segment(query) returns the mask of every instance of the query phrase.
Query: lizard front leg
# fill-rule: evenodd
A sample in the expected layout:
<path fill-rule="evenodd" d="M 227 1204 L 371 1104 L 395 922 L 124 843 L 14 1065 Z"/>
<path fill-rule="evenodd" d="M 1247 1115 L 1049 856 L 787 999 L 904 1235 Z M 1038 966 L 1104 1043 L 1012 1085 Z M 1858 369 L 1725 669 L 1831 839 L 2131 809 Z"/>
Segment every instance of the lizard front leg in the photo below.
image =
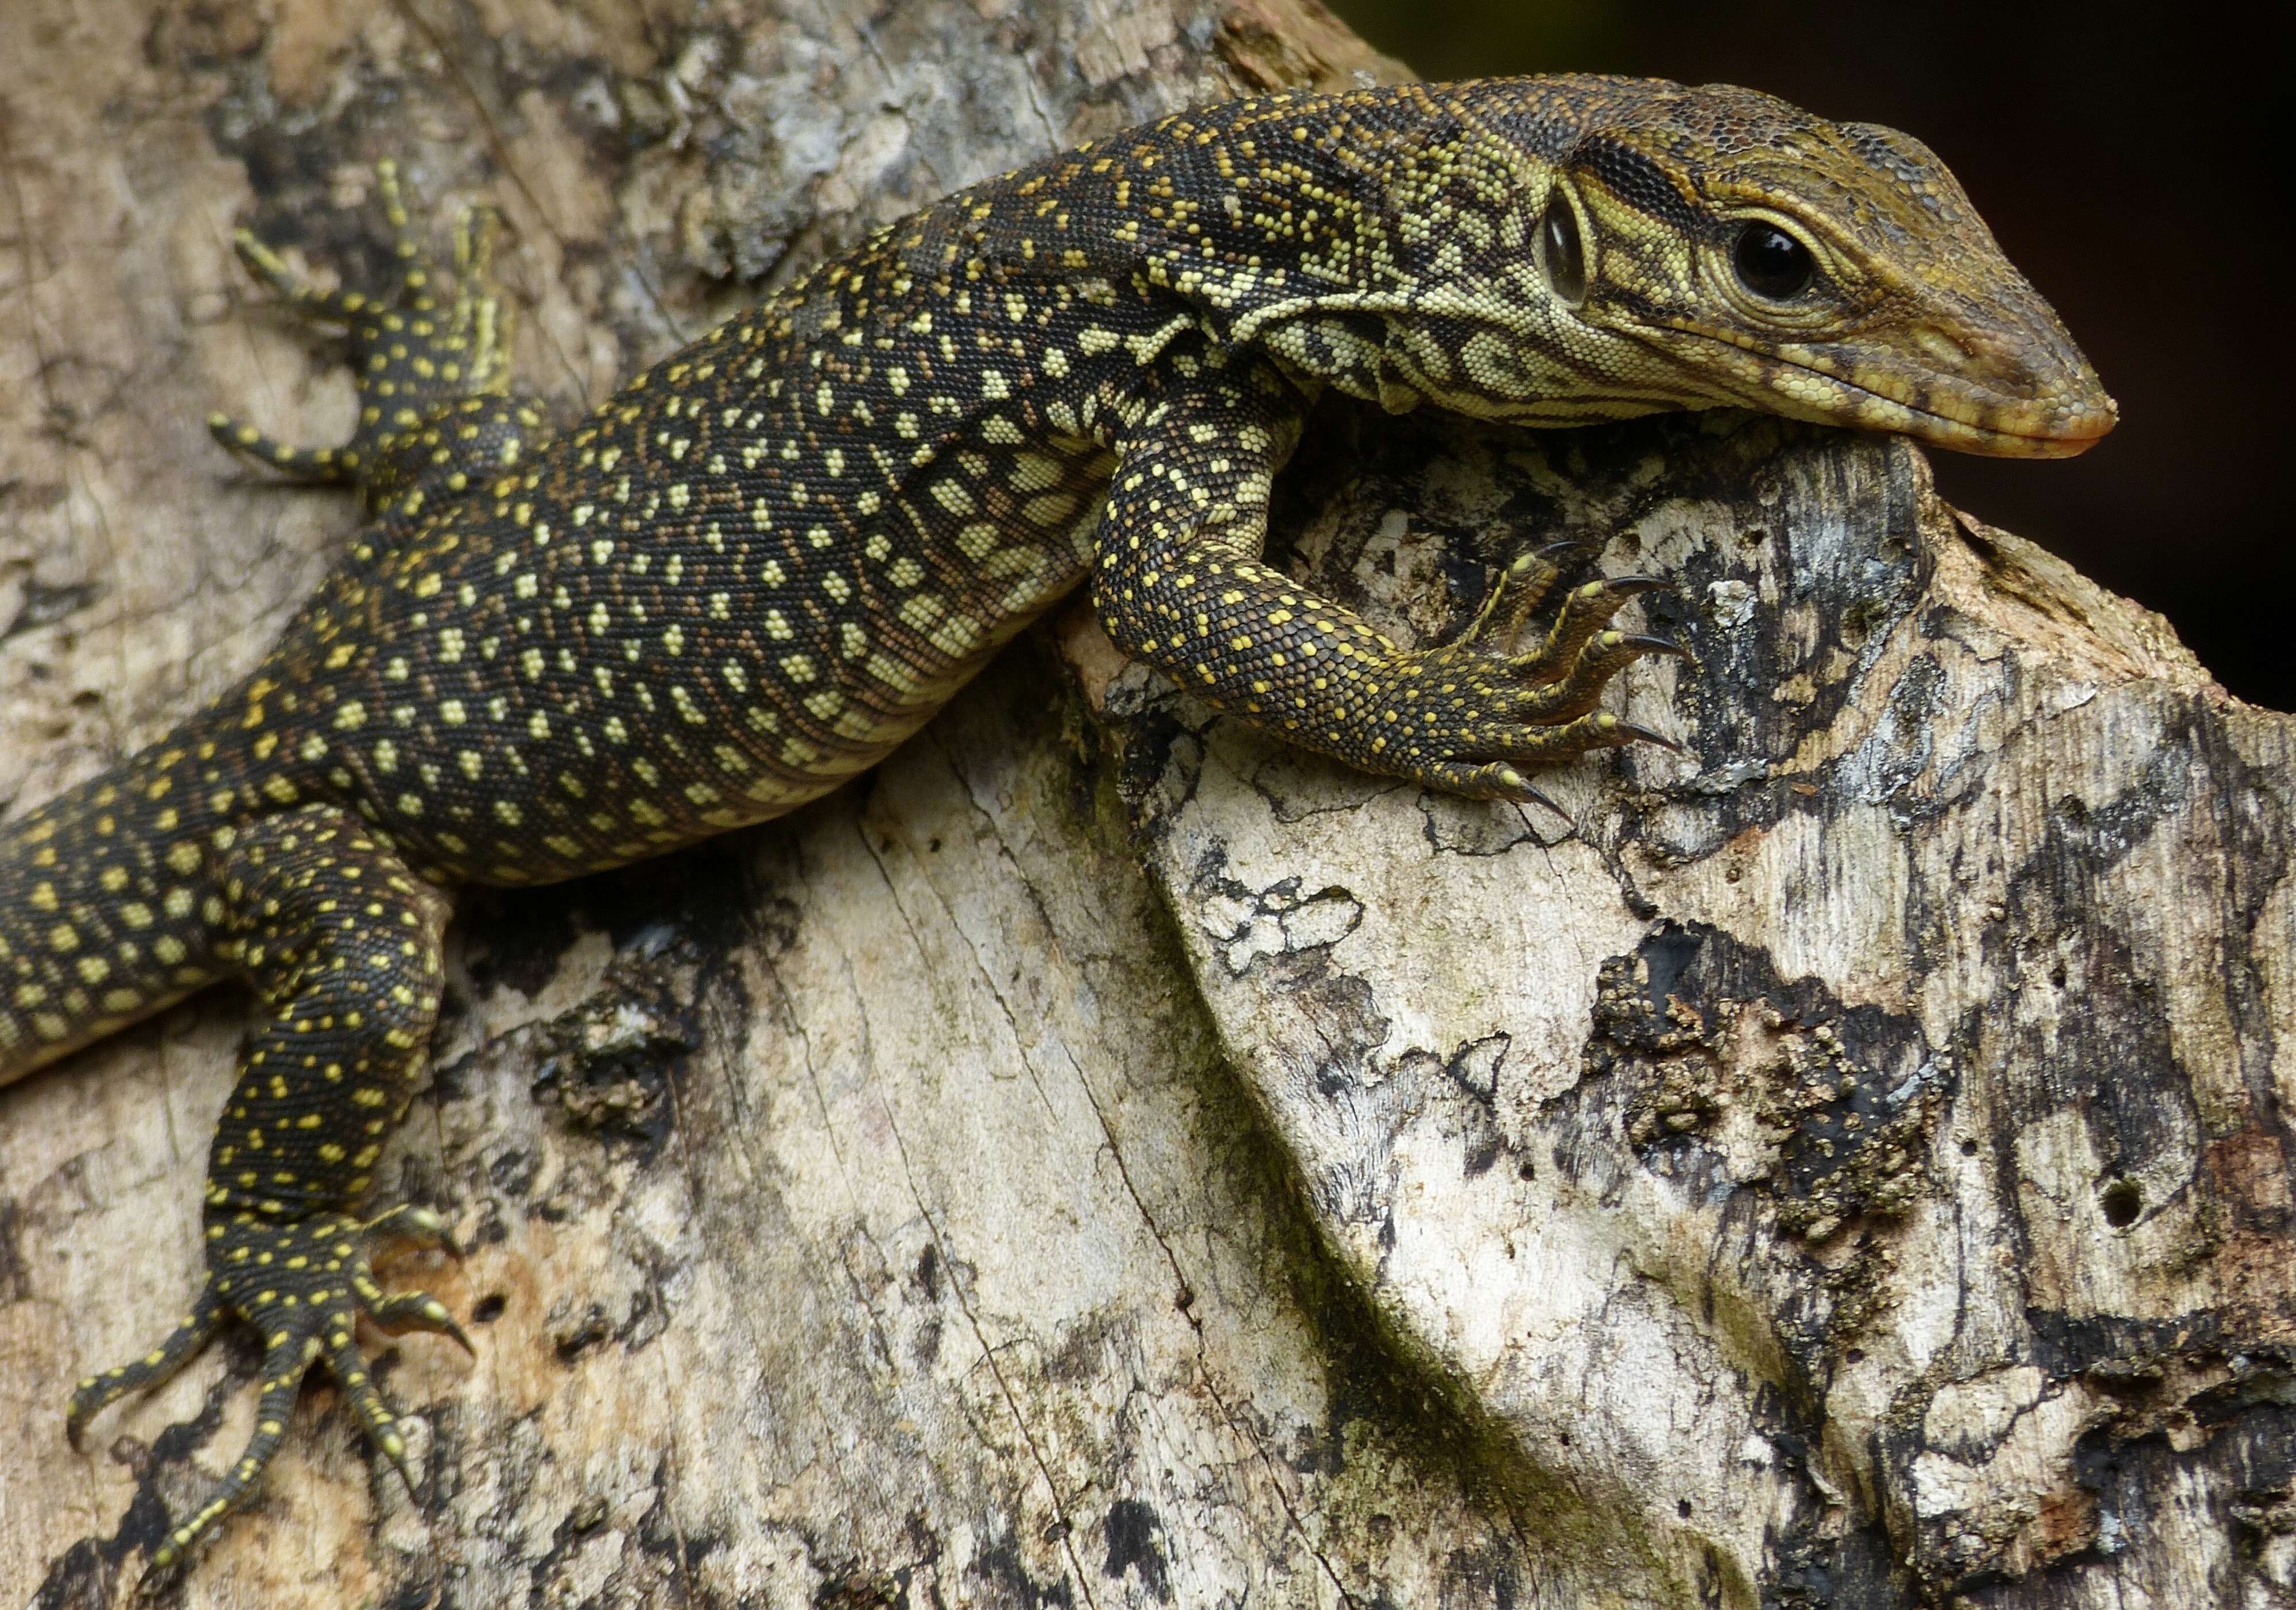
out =
<path fill-rule="evenodd" d="M 1297 439 L 1306 399 L 1268 364 L 1206 351 L 1188 375 L 1143 403 L 1118 444 L 1119 459 L 1099 535 L 1093 579 L 1094 607 L 1119 647 L 1168 671 L 1191 691 L 1284 737 L 1365 769 L 1475 797 L 1539 800 L 1521 769 L 1638 740 L 1666 741 L 1594 706 L 1603 686 L 1621 669 L 1644 654 L 1681 652 L 1668 640 L 1611 630 L 1608 622 L 1628 599 L 1659 584 L 1640 575 L 1599 579 L 1571 589 L 1543 644 L 1527 654 L 1513 652 L 1513 639 L 1557 576 L 1549 554 L 1528 553 L 1506 566 L 1479 618 L 1450 643 L 1407 651 L 1357 616 L 1296 584 L 1259 559 L 1273 478 Z"/>
<path fill-rule="evenodd" d="M 377 1392 L 354 1331 L 362 1311 L 387 1329 L 431 1329 L 469 1344 L 441 1303 L 423 1293 L 386 1296 L 368 1269 L 367 1247 L 383 1236 L 447 1245 L 444 1224 L 426 1210 L 398 1208 L 365 1221 L 353 1216 L 385 1139 L 406 1105 L 423 1066 L 441 989 L 440 941 L 448 903 L 355 818 L 333 807 L 314 805 L 241 828 L 216 866 L 218 957 L 250 980 L 264 1015 L 241 1056 L 241 1072 L 212 1141 L 205 1212 L 206 1281 L 191 1310 L 168 1338 L 140 1360 L 81 1382 L 67 1414 L 75 1438 L 93 1415 L 122 1394 L 167 1379 L 231 1316 L 254 1326 L 265 1343 L 256 1433 L 213 1499 L 172 1530 L 150 1563 L 153 1581 L 165 1581 L 254 1483 L 278 1447 L 309 1364 L 324 1362 L 379 1449 L 407 1476 L 395 1417 Z"/>
<path fill-rule="evenodd" d="M 390 283 L 373 293 L 323 290 L 307 282 L 248 229 L 236 232 L 234 248 L 248 270 L 310 322 L 343 326 L 360 413 L 350 440 L 336 448 L 292 448 L 226 414 L 210 415 L 209 432 L 226 448 L 297 480 L 352 485 L 386 529 L 411 527 L 429 506 L 460 497 L 490 475 L 521 464 L 549 434 L 540 406 L 513 390 L 509 350 L 512 308 L 492 283 L 492 261 L 498 217 L 488 208 L 466 209 L 454 230 L 454 288 L 450 301 L 440 304 L 441 270 L 426 251 L 404 201 L 396 164 L 386 160 L 376 167 L 377 185 L 391 230 L 397 271 Z M 357 546 L 371 548 L 376 534 L 370 530 Z"/>

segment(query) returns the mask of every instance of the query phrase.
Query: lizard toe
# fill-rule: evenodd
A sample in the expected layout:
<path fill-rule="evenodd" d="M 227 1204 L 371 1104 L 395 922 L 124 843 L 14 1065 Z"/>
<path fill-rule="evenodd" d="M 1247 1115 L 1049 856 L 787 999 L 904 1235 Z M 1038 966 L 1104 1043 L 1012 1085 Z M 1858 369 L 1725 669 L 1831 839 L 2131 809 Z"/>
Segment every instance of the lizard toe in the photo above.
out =
<path fill-rule="evenodd" d="M 283 1329 L 267 1336 L 254 1432 L 214 1496 L 174 1527 L 151 1557 L 139 1589 L 146 1594 L 173 1581 L 201 1541 L 210 1537 L 226 1516 L 242 1503 L 284 1441 L 287 1425 L 308 1364 L 319 1351 L 316 1337 Z"/>
<path fill-rule="evenodd" d="M 79 1381 L 65 1411 L 68 1437 L 76 1448 L 87 1422 L 108 1405 L 126 1395 L 162 1384 L 202 1348 L 220 1325 L 224 1310 L 211 1286 L 202 1291 L 192 1309 L 157 1347 L 136 1360 Z"/>
<path fill-rule="evenodd" d="M 458 1260 L 464 1254 L 448 1229 L 445 1220 L 430 1208 L 414 1204 L 400 1204 L 370 1219 L 360 1228 L 360 1236 L 371 1245 L 398 1242 L 439 1251 Z"/>
<path fill-rule="evenodd" d="M 384 1237 L 451 1248 L 444 1220 L 427 1208 L 401 1206 L 363 1222 L 344 1214 L 325 1212 L 286 1221 L 244 1212 L 210 1219 L 209 1239 L 209 1275 L 192 1310 L 157 1348 L 136 1361 L 80 1382 L 66 1414 L 74 1442 L 94 1413 L 128 1392 L 160 1384 L 195 1354 L 229 1316 L 250 1325 L 262 1335 L 264 1352 L 255 1432 L 213 1497 L 172 1529 L 149 1561 L 145 1590 L 173 1581 L 192 1552 L 249 1493 L 279 1448 L 310 1364 L 324 1360 L 374 1447 L 415 1490 L 398 1417 L 381 1398 L 355 1334 L 362 1313 L 389 1335 L 423 1330 L 446 1336 L 472 1351 L 470 1340 L 438 1298 L 421 1291 L 387 1294 L 368 1269 L 365 1244 Z"/>
<path fill-rule="evenodd" d="M 1569 677 L 1578 661 L 1580 651 L 1608 627 L 1612 617 L 1631 599 L 1669 586 L 1662 579 L 1639 573 L 1593 579 L 1570 589 L 1543 643 L 1529 653 L 1513 657 L 1510 662 L 1519 677 L 1528 682 L 1552 682 Z"/>

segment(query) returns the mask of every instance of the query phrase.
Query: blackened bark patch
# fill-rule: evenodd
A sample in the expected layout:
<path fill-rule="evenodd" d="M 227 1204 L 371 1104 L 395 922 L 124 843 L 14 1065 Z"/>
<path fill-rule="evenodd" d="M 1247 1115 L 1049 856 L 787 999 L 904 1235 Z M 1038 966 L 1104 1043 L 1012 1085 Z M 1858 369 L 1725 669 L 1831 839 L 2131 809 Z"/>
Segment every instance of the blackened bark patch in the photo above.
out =
<path fill-rule="evenodd" d="M 1317 1088 L 1332 1099 L 1361 1086 L 1371 1052 L 1389 1036 L 1390 1022 L 1378 1013 L 1365 982 L 1340 969 L 1332 960 L 1333 947 L 1359 926 L 1364 914 L 1361 900 L 1343 886 L 1305 887 L 1298 878 L 1286 878 L 1259 889 L 1231 875 L 1224 848 L 1211 848 L 1199 858 L 1191 893 L 1224 920 L 1212 934 L 1222 964 L 1236 977 L 1253 977 L 1313 1022 L 1324 1051 L 1315 1071 Z"/>
<path fill-rule="evenodd" d="M 674 1073 L 701 1041 L 692 966 L 668 956 L 626 954 L 609 965 L 598 994 L 538 1030 L 543 1054 L 532 1083 L 537 1098 L 555 1100 L 571 1123 L 605 1137 L 636 1142 L 649 1156 L 667 1133 L 675 1109 L 666 1098 Z"/>
<path fill-rule="evenodd" d="M 0 1302 L 12 1302 L 28 1300 L 33 1294 L 29 1273 L 24 1263 L 20 1242 L 21 1211 L 14 1199 L 0 1199 Z"/>
<path fill-rule="evenodd" d="M 466 964 L 474 984 L 482 990 L 496 985 L 507 986 L 531 999 L 539 995 L 581 933 L 575 915 L 575 902 L 562 888 L 512 891 L 476 890 L 463 901 L 457 915 L 464 932 Z"/>
<path fill-rule="evenodd" d="M 1129 1572 L 1137 1572 L 1141 1581 L 1160 1604 L 1172 1600 L 1162 1549 L 1155 1539 L 1163 1526 L 1153 1507 L 1137 1499 L 1123 1499 L 1112 1503 L 1103 1524 L 1107 1551 L 1103 1573 L 1111 1579 L 1120 1580 Z"/>
<path fill-rule="evenodd" d="M 1515 1610 L 1522 1602 L 1519 1562 L 1507 1552 L 1490 1546 L 1478 1546 L 1456 1549 L 1445 1563 L 1440 1596 L 1440 1604 L 1487 1606 L 1493 1610 Z"/>
<path fill-rule="evenodd" d="M 133 1470 L 135 1490 L 115 1532 L 109 1538 L 85 1537 L 74 1542 L 53 1564 L 31 1602 L 33 1610 L 105 1610 L 119 1601 L 127 1562 L 138 1557 L 146 1561 L 165 1542 L 187 1495 L 208 1483 L 191 1463 L 193 1454 L 211 1442 L 223 1421 L 222 1403 L 257 1376 L 258 1357 L 249 1336 L 226 1337 L 234 1366 L 206 1392 L 198 1415 L 169 1426 L 148 1445 L 129 1435 L 119 1435 L 110 1445 L 111 1458 Z"/>
<path fill-rule="evenodd" d="M 32 582 L 25 587 L 23 599 L 16 614 L 4 628 L 0 628 L 0 644 L 18 636 L 62 620 L 92 604 L 102 595 L 102 588 L 92 582 L 50 587 Z"/>
<path fill-rule="evenodd" d="M 95 1539 L 83 1539 L 73 1544 L 52 1565 L 32 1601 L 32 1610 L 98 1610 L 113 1603 L 113 1585 L 119 1575 L 119 1557 Z"/>
<path fill-rule="evenodd" d="M 1068 1610 L 1077 1601 L 1066 1576 L 1041 1583 L 1029 1573 L 1016 1540 L 1005 1535 L 980 1548 L 966 1568 L 966 1574 L 981 1580 L 989 1589 L 984 1602 L 1013 1605 L 1023 1610 Z"/>
<path fill-rule="evenodd" d="M 1816 1519 L 1823 1512 L 1811 1509 L 1780 1543 L 1776 1575 L 1763 1589 L 1762 1610 L 1901 1610 L 1908 1602 L 1906 1572 L 1893 1559 L 1886 1530 L 1878 1521 L 1855 1526 L 1836 1536 L 1824 1536 Z"/>
<path fill-rule="evenodd" d="M 1825 1240 L 1854 1220 L 1895 1215 L 1911 1203 L 1923 1181 L 1931 1136 L 1951 1086 L 1947 1068 L 1912 1017 L 1844 1004 L 1815 979 L 1784 980 L 1764 952 L 1710 926 L 1668 924 L 1656 929 L 1634 953 L 1604 962 L 1584 1064 L 1585 1088 L 1606 1090 L 1615 1118 L 1648 1167 L 1732 1117 L 1748 1117 L 1778 1159 L 1771 1174 L 1734 1182 L 1764 1191 L 1775 1203 L 1781 1229 L 1812 1243 Z"/>

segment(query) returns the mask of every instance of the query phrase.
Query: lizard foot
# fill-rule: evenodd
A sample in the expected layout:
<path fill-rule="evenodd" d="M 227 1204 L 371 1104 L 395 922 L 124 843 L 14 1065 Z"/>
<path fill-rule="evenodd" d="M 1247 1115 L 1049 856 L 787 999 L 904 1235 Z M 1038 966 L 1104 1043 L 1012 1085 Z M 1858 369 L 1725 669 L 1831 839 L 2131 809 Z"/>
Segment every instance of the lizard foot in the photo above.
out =
<path fill-rule="evenodd" d="M 395 1466 L 412 1494 L 415 1487 L 395 1416 L 377 1392 L 354 1332 L 362 1312 L 389 1334 L 417 1330 L 448 1335 L 469 1351 L 470 1341 L 440 1302 L 423 1292 L 386 1294 L 370 1273 L 367 1248 L 383 1241 L 412 1242 L 455 1253 L 443 1220 L 428 1209 L 400 1206 L 364 1222 L 336 1212 L 283 1221 L 250 1214 L 209 1215 L 208 1280 L 191 1310 L 159 1346 L 135 1362 L 80 1381 L 67 1409 L 67 1429 L 76 1447 L 86 1423 L 104 1407 L 128 1392 L 161 1384 L 198 1351 L 229 1316 L 255 1326 L 265 1343 L 255 1433 L 214 1498 L 172 1530 L 149 1563 L 143 1587 L 148 1591 L 175 1580 L 194 1547 L 244 1498 L 278 1449 L 309 1364 L 324 1360 L 376 1447 Z"/>
<path fill-rule="evenodd" d="M 1523 776 L 1521 768 L 1551 764 L 1594 750 L 1646 741 L 1671 750 L 1680 747 L 1657 733 L 1594 708 L 1604 686 L 1626 666 L 1647 655 L 1686 656 L 1686 651 L 1669 638 L 1612 629 L 1609 621 L 1630 600 L 1667 585 L 1655 576 L 1625 575 L 1591 580 L 1569 590 L 1543 642 L 1527 653 L 1515 652 L 1515 640 L 1560 576 L 1558 561 L 1581 551 L 1579 544 L 1560 544 L 1519 556 L 1505 570 L 1473 623 L 1449 643 L 1402 656 L 1402 672 L 1388 689 L 1402 768 L 1416 778 L 1449 792 L 1555 807 Z"/>
<path fill-rule="evenodd" d="M 406 205 L 395 164 L 386 160 L 376 167 L 378 187 L 392 232 L 397 271 L 392 283 L 377 294 L 321 289 L 302 277 L 249 230 L 235 233 L 234 249 L 248 270 L 313 322 L 344 325 L 361 413 L 350 441 L 337 448 L 294 448 L 224 413 L 209 415 L 209 431 L 225 448 L 300 481 L 356 484 L 378 512 L 398 506 L 436 477 L 460 491 L 451 477 L 516 461 L 521 439 L 540 432 L 546 422 L 533 403 L 510 396 L 512 308 L 495 290 L 490 268 L 500 216 L 488 207 L 465 209 L 455 228 L 454 295 L 443 307 L 438 293 L 440 275 L 426 252 Z"/>

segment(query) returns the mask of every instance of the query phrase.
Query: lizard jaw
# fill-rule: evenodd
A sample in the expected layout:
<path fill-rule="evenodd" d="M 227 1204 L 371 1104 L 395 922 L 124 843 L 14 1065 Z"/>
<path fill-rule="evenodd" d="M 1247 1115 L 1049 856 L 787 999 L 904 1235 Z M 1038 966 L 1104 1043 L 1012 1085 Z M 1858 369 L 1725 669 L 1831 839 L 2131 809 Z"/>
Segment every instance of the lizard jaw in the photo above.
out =
<path fill-rule="evenodd" d="M 1759 354 L 1731 334 L 1676 324 L 1665 334 L 1695 342 L 1703 366 L 1736 382 L 1730 400 L 1812 423 L 1901 434 L 1925 444 L 1986 457 L 2060 458 L 2076 456 L 2092 448 L 2115 427 L 2119 409 L 2086 363 L 2060 371 L 2057 382 L 2032 398 L 2004 395 L 1959 376 L 1934 374 L 1921 377 L 1916 387 L 1921 400 L 1890 396 L 1785 348 Z"/>
<path fill-rule="evenodd" d="M 1948 412 L 1890 397 L 1835 375 L 1799 366 L 1804 372 L 1838 387 L 1849 404 L 1847 419 L 1831 410 L 1809 417 L 1900 434 L 1929 445 L 1982 456 L 2046 459 L 2077 456 L 2091 448 L 2115 427 L 2118 407 L 2092 381 L 2090 393 L 2078 407 L 2054 413 L 2025 402 L 1972 398 L 1962 411 Z"/>

